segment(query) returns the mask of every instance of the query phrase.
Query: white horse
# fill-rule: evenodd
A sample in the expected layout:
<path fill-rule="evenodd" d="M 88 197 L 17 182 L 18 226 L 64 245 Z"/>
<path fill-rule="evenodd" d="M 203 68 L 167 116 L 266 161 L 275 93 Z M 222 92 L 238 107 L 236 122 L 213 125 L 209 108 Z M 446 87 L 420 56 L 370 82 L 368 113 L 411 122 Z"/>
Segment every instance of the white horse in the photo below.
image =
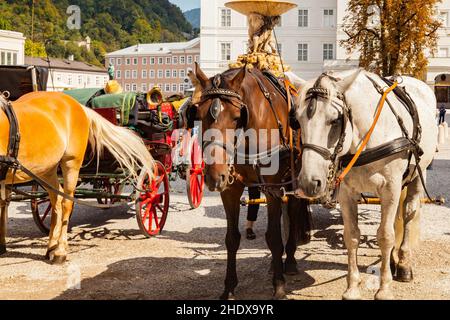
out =
<path fill-rule="evenodd" d="M 302 169 L 298 178 L 299 186 L 298 195 L 309 198 L 320 198 L 327 194 L 330 178 L 330 166 L 332 161 L 327 156 L 336 153 L 337 161 L 344 155 L 355 154 L 373 123 L 381 95 L 369 78 L 373 80 L 379 87 L 386 89 L 388 85 L 378 76 L 362 70 L 324 76 L 316 81 L 309 81 L 303 87 L 297 101 L 298 108 L 296 115 L 302 129 L 302 143 L 309 147 L 304 148 L 302 158 Z M 414 232 L 411 224 L 420 209 L 423 188 L 414 157 L 409 163 L 409 151 L 404 151 L 377 161 L 352 169 L 340 186 L 338 197 L 344 222 L 344 239 L 348 252 L 348 286 L 343 299 L 360 299 L 359 285 L 361 280 L 357 264 L 357 254 L 360 238 L 357 202 L 361 194 L 366 192 L 375 194 L 381 198 L 381 221 L 377 234 L 378 242 L 382 255 L 380 286 L 375 299 L 393 299 L 390 287 L 393 278 L 390 266 L 391 253 L 395 244 L 394 224 L 403 184 L 409 182 L 403 213 L 404 225 L 404 235 L 399 251 L 398 273 L 408 280 L 412 280 L 410 233 Z M 433 92 L 425 83 L 411 77 L 403 77 L 401 84 L 416 104 L 422 133 L 419 145 L 423 151 L 419 165 L 426 179 L 426 170 L 432 161 L 436 152 L 438 131 L 435 119 L 436 98 Z M 376 127 L 365 149 L 370 150 L 402 137 L 403 133 L 393 112 L 386 102 Z M 413 120 L 409 113 L 394 93 L 389 93 L 388 99 L 394 110 L 403 121 L 411 139 L 413 131 Z M 323 89 L 322 93 L 310 96 L 312 87 Z M 342 135 L 342 148 L 335 149 Z M 409 164 L 410 176 L 403 180 Z"/>

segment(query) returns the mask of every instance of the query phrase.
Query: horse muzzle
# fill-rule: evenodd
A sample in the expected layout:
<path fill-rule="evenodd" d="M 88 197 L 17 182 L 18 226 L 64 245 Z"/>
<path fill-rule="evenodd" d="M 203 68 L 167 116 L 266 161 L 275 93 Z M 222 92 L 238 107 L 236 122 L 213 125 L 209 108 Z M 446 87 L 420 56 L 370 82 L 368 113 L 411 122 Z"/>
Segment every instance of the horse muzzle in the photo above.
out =
<path fill-rule="evenodd" d="M 296 197 L 305 199 L 314 200 L 320 198 L 324 196 L 326 191 L 326 179 L 322 179 L 318 177 L 312 177 L 301 177 L 298 184 L 299 188 L 295 192 Z"/>
<path fill-rule="evenodd" d="M 225 190 L 227 188 L 229 180 L 229 172 L 224 170 L 216 170 L 211 167 L 209 168 L 207 167 L 205 171 L 205 183 L 208 188 L 211 192 L 221 192 Z"/>

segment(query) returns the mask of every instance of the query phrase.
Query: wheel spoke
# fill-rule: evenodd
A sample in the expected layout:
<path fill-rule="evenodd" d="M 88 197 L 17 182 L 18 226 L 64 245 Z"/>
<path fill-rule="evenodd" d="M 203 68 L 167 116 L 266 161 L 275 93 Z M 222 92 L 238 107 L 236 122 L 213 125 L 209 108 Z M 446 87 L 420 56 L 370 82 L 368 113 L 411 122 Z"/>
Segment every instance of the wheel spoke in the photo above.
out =
<path fill-rule="evenodd" d="M 52 207 L 50 204 L 46 209 L 43 216 L 41 220 L 44 221 L 48 215 L 52 208 Z"/>

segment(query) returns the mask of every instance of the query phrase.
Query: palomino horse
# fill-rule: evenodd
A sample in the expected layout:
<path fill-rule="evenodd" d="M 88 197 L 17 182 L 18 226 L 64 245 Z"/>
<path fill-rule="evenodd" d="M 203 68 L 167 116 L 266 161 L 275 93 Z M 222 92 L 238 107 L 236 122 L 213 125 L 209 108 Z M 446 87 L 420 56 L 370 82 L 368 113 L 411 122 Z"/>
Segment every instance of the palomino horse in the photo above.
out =
<path fill-rule="evenodd" d="M 259 70 L 233 69 L 209 79 L 196 64 L 196 74 L 191 73 L 190 76 L 196 86 L 196 90 L 191 106 L 187 111 L 187 118 L 201 121 L 203 135 L 205 140 L 205 132 L 214 130 L 221 133 L 221 138 L 204 142 L 204 150 L 209 149 L 211 160 L 205 167 L 206 183 L 210 190 L 220 192 L 226 213 L 227 223 L 226 245 L 228 254 L 225 287 L 220 299 L 233 299 L 238 282 L 236 267 L 236 255 L 239 248 L 241 235 L 239 230 L 240 198 L 246 186 L 261 183 L 261 177 L 253 164 L 236 163 L 237 153 L 235 149 L 237 143 L 226 131 L 234 132 L 239 128 L 247 132 L 254 128 L 257 133 L 256 141 L 250 142 L 257 145 L 259 141 L 263 141 L 264 146 L 269 148 L 278 147 L 282 144 L 278 135 L 276 141 L 271 141 L 270 133 L 264 137 L 260 135 L 261 131 L 282 131 L 282 136 L 287 137 L 289 124 L 288 117 L 289 109 L 285 99 Z M 274 298 L 281 299 L 286 297 L 284 273 L 291 274 L 298 273 L 296 261 L 294 257 L 298 243 L 307 243 L 310 239 L 310 216 L 306 201 L 292 198 L 288 201 L 289 231 L 286 247 L 283 246 L 281 227 L 282 204 L 281 197 L 265 191 L 268 202 L 268 225 L 266 240 L 272 254 Z M 286 176 L 291 180 L 289 156 L 280 160 L 279 170 L 270 176 L 264 176 L 264 180 L 267 185 L 280 184 Z M 258 157 L 245 150 L 247 157 Z M 287 257 L 284 265 L 282 257 L 285 251 Z M 264 188 L 264 182 L 260 185 Z"/>
<path fill-rule="evenodd" d="M 18 159 L 23 166 L 58 190 L 62 191 L 69 196 L 73 196 L 77 185 L 79 173 L 89 142 L 99 158 L 104 147 L 112 154 L 121 167 L 129 171 L 131 175 L 136 176 L 139 163 L 148 168 L 153 168 L 153 160 L 142 140 L 130 130 L 113 125 L 94 111 L 82 106 L 72 98 L 62 93 L 37 92 L 28 94 L 11 104 L 17 116 L 21 140 L 19 148 Z M 66 259 L 68 248 L 67 232 L 69 219 L 73 208 L 73 202 L 56 195 L 48 189 L 52 206 L 51 227 L 47 252 L 46 256 L 54 263 L 63 263 Z M 9 137 L 9 123 L 5 114 L 0 112 L 0 154 L 6 154 Z M 7 205 L 3 200 L 1 204 L 0 244 L 0 253 L 6 253 Z M 29 182 L 32 179 L 22 172 L 17 171 L 14 178 L 11 169 L 6 178 L 6 184 Z M 60 186 L 57 173 L 60 166 L 64 181 L 63 188 Z M 0 106 L 9 103 L 0 94 Z"/>
<path fill-rule="evenodd" d="M 393 279 L 390 266 L 391 253 L 395 244 L 394 224 L 403 186 L 408 185 L 405 203 L 403 208 L 404 234 L 399 251 L 399 261 L 397 266 L 397 279 L 404 281 L 412 281 L 411 254 L 411 234 L 413 230 L 412 223 L 420 208 L 424 189 L 420 175 L 425 179 L 425 173 L 435 154 L 437 142 L 437 127 L 435 121 L 436 98 L 432 90 L 424 83 L 414 78 L 404 77 L 402 85 L 407 92 L 401 90 L 395 94 L 389 93 L 393 86 L 376 75 L 360 70 L 347 75 L 339 74 L 332 75 L 324 74 L 318 79 L 307 83 L 302 90 L 298 100 L 298 109 L 296 115 L 302 128 L 303 153 L 302 158 L 302 168 L 298 179 L 299 185 L 298 195 L 309 198 L 320 198 L 327 194 L 334 184 L 341 182 L 338 196 L 344 222 L 344 239 L 348 252 L 348 287 L 343 296 L 344 299 L 360 299 L 359 285 L 361 280 L 357 263 L 357 254 L 360 238 L 360 231 L 358 227 L 358 209 L 357 202 L 362 192 L 377 194 L 381 199 L 381 221 L 377 234 L 382 256 L 380 287 L 374 298 L 379 299 L 390 299 L 394 297 L 389 287 Z M 351 169 L 346 177 L 341 174 L 340 179 L 335 179 L 345 165 L 339 166 L 341 159 L 351 158 L 366 145 L 365 163 Z M 380 110 L 382 94 L 387 96 L 386 106 Z M 333 170 L 336 163 L 337 173 Z"/>

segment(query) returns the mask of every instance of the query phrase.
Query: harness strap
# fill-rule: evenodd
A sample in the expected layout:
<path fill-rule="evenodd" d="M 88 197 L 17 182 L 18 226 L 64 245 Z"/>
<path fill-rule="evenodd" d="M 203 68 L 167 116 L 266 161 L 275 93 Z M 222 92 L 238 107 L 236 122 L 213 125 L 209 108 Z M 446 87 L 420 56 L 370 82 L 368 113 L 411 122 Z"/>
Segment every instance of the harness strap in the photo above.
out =
<path fill-rule="evenodd" d="M 9 130 L 9 137 L 6 158 L 4 157 L 2 158 L 6 161 L 0 161 L 0 181 L 5 180 L 10 167 L 9 163 L 11 159 L 14 159 L 18 157 L 20 138 L 19 127 L 17 117 L 15 113 L 12 105 L 10 101 L 7 101 L 7 103 L 2 105 L 2 109 L 5 113 L 7 117 L 8 121 L 10 125 Z M 1 94 L 7 99 L 9 98 L 9 94 L 10 93 L 6 92 Z"/>
<path fill-rule="evenodd" d="M 348 165 L 336 180 L 336 184 L 338 187 L 354 166 L 361 155 L 363 151 L 366 147 L 372 135 L 380 117 L 386 100 L 389 93 L 393 91 L 397 87 L 398 83 L 396 80 L 392 86 L 385 90 L 379 102 L 376 115 L 373 123 L 366 136 L 358 149 L 356 153 Z"/>
<path fill-rule="evenodd" d="M 287 140 L 284 133 L 284 129 L 277 112 L 276 111 L 273 105 L 270 92 L 267 89 L 264 85 L 260 78 L 253 74 L 253 73 L 250 69 L 249 72 L 254 78 L 257 82 L 263 94 L 269 103 L 269 104 L 277 122 L 278 127 L 281 139 L 282 139 L 284 145 L 287 145 Z"/>

